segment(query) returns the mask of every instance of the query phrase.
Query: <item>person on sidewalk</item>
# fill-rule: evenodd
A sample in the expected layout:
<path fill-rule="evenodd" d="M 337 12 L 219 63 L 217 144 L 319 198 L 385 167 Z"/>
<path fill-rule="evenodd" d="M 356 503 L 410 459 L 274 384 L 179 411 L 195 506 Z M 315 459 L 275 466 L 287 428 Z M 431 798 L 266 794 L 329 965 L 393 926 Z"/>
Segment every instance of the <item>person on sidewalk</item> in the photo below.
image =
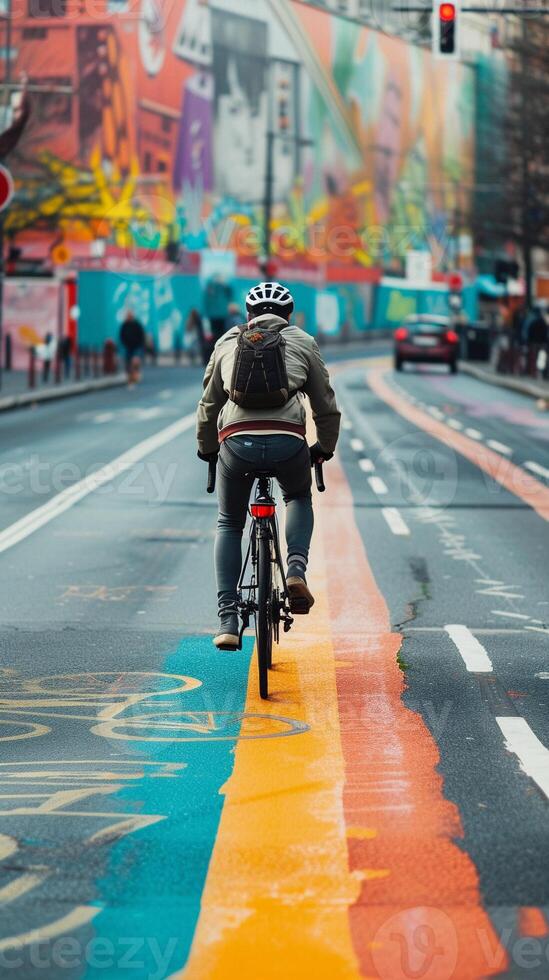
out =
<path fill-rule="evenodd" d="M 59 341 L 59 355 L 63 368 L 63 377 L 65 381 L 70 379 L 72 364 L 72 338 L 66 335 Z"/>
<path fill-rule="evenodd" d="M 212 351 L 211 345 L 207 344 L 205 336 L 203 320 L 199 310 L 192 308 L 189 312 L 185 327 L 185 339 L 184 344 L 186 352 L 188 353 L 190 362 L 194 364 L 200 360 L 204 366 L 207 364 Z"/>
<path fill-rule="evenodd" d="M 539 369 L 538 360 L 543 362 L 542 372 L 544 372 L 546 365 L 546 357 L 539 359 L 540 353 L 546 352 L 548 336 L 548 327 L 544 312 L 538 304 L 533 309 L 527 323 L 528 333 L 527 339 L 528 347 L 528 372 L 533 378 L 537 377 Z"/>
<path fill-rule="evenodd" d="M 57 342 L 54 336 L 48 332 L 45 336 L 43 343 L 36 348 L 37 357 L 42 361 L 42 383 L 47 384 L 50 378 L 51 366 L 52 362 L 56 355 L 57 347 Z"/>
<path fill-rule="evenodd" d="M 136 319 L 131 309 L 128 309 L 121 327 L 119 337 L 119 341 L 125 352 L 125 365 L 129 383 L 133 383 L 139 374 L 139 368 L 145 347 L 146 337 L 144 328 L 140 321 Z M 136 366 L 136 361 L 139 362 Z"/>
<path fill-rule="evenodd" d="M 207 283 L 204 291 L 203 302 L 203 315 L 209 319 L 212 333 L 215 343 L 224 334 L 227 329 L 227 324 L 229 305 L 232 298 L 232 289 L 223 279 L 218 273 L 212 277 Z"/>

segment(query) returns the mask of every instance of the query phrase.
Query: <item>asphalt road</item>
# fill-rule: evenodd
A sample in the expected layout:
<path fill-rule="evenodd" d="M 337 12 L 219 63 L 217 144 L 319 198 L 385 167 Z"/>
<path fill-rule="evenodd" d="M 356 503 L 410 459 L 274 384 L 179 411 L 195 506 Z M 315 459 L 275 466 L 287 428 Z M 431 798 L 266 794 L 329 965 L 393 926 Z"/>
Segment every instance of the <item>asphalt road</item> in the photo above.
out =
<path fill-rule="evenodd" d="M 549 976 L 549 420 L 530 399 L 434 368 L 395 373 L 376 348 L 368 356 L 334 359 L 333 372 L 345 419 L 338 454 L 326 470 L 327 494 L 314 498 L 317 521 L 309 581 L 318 599 L 312 614 L 282 640 L 268 704 L 258 699 L 252 636 L 235 656 L 216 653 L 210 641 L 215 615 L 212 562 L 216 501 L 205 494 L 206 468 L 196 459 L 193 414 L 201 386 L 199 369 L 149 369 L 143 384 L 0 415 L 0 976 L 30 978 L 288 978 L 301 977 L 454 980 L 491 976 L 537 980 Z"/>

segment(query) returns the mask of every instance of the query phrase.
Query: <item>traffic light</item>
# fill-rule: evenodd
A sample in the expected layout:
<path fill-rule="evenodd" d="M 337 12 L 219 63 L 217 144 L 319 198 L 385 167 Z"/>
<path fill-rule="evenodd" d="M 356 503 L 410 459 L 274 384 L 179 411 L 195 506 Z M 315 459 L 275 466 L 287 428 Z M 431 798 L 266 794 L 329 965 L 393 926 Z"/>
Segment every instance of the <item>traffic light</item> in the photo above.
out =
<path fill-rule="evenodd" d="M 459 55 L 459 23 L 460 17 L 459 0 L 453 0 L 453 2 L 440 2 L 436 0 L 433 7 L 433 28 L 432 32 L 434 56 L 441 59 L 457 59 Z"/>

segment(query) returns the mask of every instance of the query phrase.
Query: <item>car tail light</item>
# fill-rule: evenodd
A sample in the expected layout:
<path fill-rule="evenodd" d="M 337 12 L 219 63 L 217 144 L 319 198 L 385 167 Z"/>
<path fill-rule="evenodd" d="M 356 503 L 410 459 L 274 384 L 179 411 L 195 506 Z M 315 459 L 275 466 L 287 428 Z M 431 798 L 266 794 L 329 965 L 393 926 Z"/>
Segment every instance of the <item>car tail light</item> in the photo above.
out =
<path fill-rule="evenodd" d="M 455 331 L 451 330 L 449 330 L 446 334 L 446 338 L 447 342 L 452 343 L 458 343 L 459 339 L 458 335 Z"/>
<path fill-rule="evenodd" d="M 406 327 L 399 327 L 395 332 L 394 336 L 396 341 L 402 341 L 408 338 L 409 333 Z"/>
<path fill-rule="evenodd" d="M 271 504 L 255 503 L 250 506 L 251 513 L 254 518 L 268 518 L 274 516 L 276 509 L 276 504 Z"/>

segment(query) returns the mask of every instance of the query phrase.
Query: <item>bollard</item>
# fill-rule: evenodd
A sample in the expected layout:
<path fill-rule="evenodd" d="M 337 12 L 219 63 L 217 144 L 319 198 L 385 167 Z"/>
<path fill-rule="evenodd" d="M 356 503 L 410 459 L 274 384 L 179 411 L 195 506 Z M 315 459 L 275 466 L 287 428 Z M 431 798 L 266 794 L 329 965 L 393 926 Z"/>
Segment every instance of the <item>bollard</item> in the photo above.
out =
<path fill-rule="evenodd" d="M 117 369 L 116 345 L 112 339 L 107 339 L 104 344 L 103 353 L 103 360 L 102 367 L 104 375 L 111 375 L 116 373 Z"/>
<path fill-rule="evenodd" d="M 60 345 L 58 342 L 57 344 L 54 356 L 54 384 L 61 384 L 61 358 Z"/>
<path fill-rule="evenodd" d="M 28 389 L 34 389 L 36 386 L 36 357 L 35 348 L 31 347 L 29 351 L 28 384 Z"/>

